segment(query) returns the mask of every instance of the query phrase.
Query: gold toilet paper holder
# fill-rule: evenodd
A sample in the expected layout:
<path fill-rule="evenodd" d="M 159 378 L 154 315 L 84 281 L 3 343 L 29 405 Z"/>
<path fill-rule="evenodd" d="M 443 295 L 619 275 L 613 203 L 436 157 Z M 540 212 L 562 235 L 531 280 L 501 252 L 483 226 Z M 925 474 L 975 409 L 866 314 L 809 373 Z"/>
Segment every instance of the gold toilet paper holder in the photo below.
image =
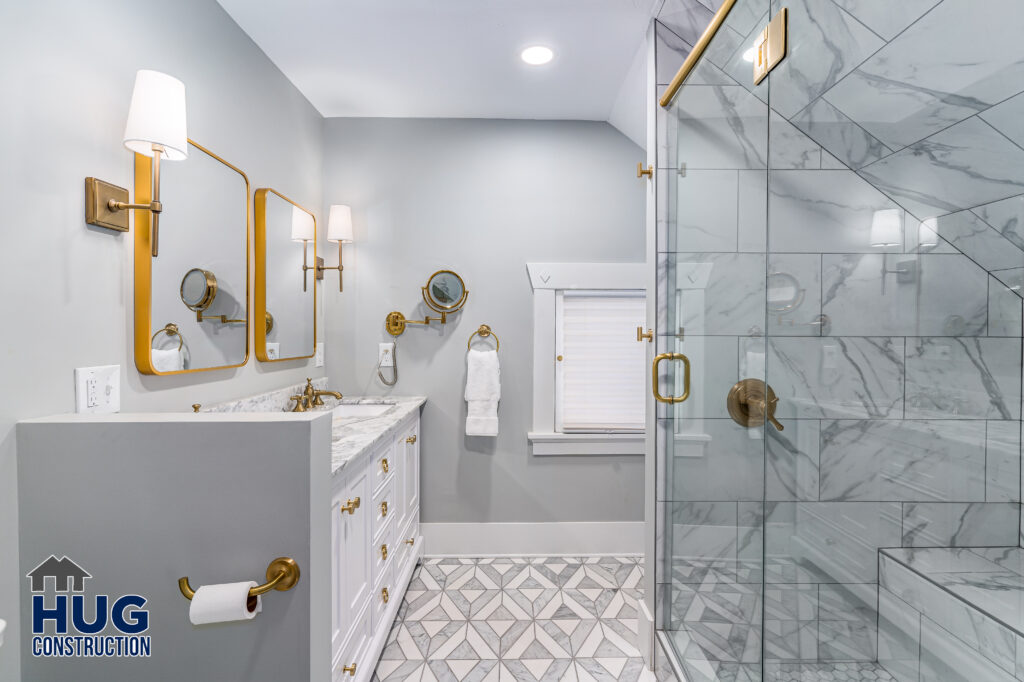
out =
<path fill-rule="evenodd" d="M 287 591 L 296 585 L 300 577 L 300 569 L 296 561 L 289 557 L 280 557 L 273 560 L 266 569 L 266 583 L 249 589 L 249 597 L 254 598 L 274 590 Z M 183 577 L 178 580 L 178 586 L 183 596 L 189 600 L 193 599 L 195 592 L 190 585 L 188 577 Z"/>

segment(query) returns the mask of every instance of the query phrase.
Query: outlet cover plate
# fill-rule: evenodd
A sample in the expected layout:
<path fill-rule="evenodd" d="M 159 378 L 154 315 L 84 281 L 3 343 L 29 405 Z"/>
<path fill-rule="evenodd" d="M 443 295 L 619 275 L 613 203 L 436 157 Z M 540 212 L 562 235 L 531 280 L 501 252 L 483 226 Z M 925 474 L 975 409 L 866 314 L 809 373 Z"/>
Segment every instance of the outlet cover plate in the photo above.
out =
<path fill-rule="evenodd" d="M 389 368 L 394 367 L 394 355 L 395 343 L 379 343 L 378 362 L 380 368 Z"/>
<path fill-rule="evenodd" d="M 323 342 L 319 342 L 316 344 L 315 355 L 315 367 L 319 368 L 324 366 L 325 362 L 325 351 Z"/>
<path fill-rule="evenodd" d="M 76 413 L 92 413 L 103 414 L 116 413 L 120 411 L 120 365 L 75 368 L 75 381 Z"/>

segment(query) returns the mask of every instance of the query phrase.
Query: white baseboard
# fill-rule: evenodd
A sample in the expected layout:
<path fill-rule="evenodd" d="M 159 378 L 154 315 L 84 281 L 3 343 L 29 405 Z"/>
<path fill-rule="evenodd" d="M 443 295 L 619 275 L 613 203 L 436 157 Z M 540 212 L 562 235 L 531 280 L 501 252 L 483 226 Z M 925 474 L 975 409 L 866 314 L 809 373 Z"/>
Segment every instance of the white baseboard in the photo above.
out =
<path fill-rule="evenodd" d="M 424 553 L 431 556 L 571 555 L 641 555 L 644 550 L 644 521 L 632 522 L 566 522 L 534 523 L 420 523 L 420 531 L 424 539 Z"/>

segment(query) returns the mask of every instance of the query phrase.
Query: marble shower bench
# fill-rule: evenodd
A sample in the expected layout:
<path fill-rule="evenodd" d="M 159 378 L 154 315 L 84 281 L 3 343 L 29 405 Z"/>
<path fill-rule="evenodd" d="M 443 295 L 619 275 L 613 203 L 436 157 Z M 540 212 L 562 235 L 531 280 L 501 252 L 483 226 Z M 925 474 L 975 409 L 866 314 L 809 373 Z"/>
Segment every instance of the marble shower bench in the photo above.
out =
<path fill-rule="evenodd" d="M 882 549 L 879 553 L 879 662 L 900 682 L 1013 682 L 1024 679 L 1024 549 L 1017 547 L 965 548 Z"/>

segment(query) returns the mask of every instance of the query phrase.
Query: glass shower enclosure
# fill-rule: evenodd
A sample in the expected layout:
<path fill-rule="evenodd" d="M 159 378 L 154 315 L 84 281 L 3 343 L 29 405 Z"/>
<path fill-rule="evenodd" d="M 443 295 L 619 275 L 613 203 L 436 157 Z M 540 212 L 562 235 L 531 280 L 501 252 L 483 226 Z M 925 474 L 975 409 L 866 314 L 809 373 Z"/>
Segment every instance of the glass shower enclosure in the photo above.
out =
<path fill-rule="evenodd" d="M 1017 41 L 1024 32 L 1024 12 L 1018 2 L 953 0 L 793 0 L 736 0 L 680 90 L 659 113 L 657 163 L 657 353 L 672 354 L 658 365 L 656 388 L 668 398 L 690 392 L 685 402 L 657 403 L 656 623 L 660 640 L 690 682 L 802 680 L 996 681 L 1024 679 L 1024 561 L 1021 557 L 1021 371 L 1024 263 L 1024 59 Z M 668 2 L 656 26 L 659 63 L 692 49 L 679 16 L 709 24 L 715 12 L 696 0 Z M 753 85 L 753 46 L 764 27 L 785 6 L 788 13 L 788 55 L 767 79 Z"/>

